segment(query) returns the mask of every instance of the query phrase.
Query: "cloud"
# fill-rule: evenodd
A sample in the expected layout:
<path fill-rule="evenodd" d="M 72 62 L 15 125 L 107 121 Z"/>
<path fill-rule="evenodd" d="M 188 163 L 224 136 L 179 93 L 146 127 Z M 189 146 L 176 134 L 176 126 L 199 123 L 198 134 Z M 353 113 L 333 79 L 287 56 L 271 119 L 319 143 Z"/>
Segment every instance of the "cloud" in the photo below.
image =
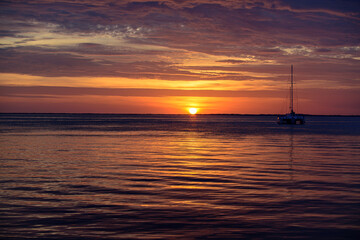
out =
<path fill-rule="evenodd" d="M 71 54 L 63 53 L 57 53 L 37 52 L 29 51 L 25 48 L 15 49 L 10 48 L 6 49 L 0 49 L 0 72 L 11 73 L 16 73 L 43 76 L 72 76 L 95 75 L 100 74 L 96 71 L 103 64 L 98 63 L 80 56 L 75 56 Z"/>
<path fill-rule="evenodd" d="M 86 95 L 107 96 L 140 96 L 153 97 L 176 96 L 210 97 L 255 97 L 262 98 L 278 96 L 283 91 L 277 91 L 257 90 L 251 91 L 211 90 L 193 90 L 159 89 L 124 88 L 100 88 L 78 87 L 60 87 L 38 86 L 0 86 L 0 94 L 3 96 L 24 97 L 25 96 L 29 97 L 33 96 L 34 98 L 46 96 L 82 96 Z"/>
<path fill-rule="evenodd" d="M 56 1 L 45 0 L 27 1 L 1 1 L 0 13 L 2 17 L 0 32 L 0 72 L 52 77 L 73 77 L 75 82 L 77 77 L 117 77 L 125 79 L 149 81 L 153 79 L 175 81 L 229 80 L 240 81 L 252 81 L 260 86 L 265 79 L 276 89 L 281 89 L 287 78 L 290 64 L 294 64 L 298 82 L 306 88 L 351 88 L 358 89 L 359 76 L 359 1 L 340 1 L 250 0 L 210 0 L 184 1 L 180 0 L 94 1 L 86 0 L 72 1 L 68 0 Z"/>
<path fill-rule="evenodd" d="M 79 55 L 48 50 L 48 49 L 28 47 L 13 48 L 0 49 L 0 72 L 7 73 L 15 73 L 39 76 L 56 77 L 65 77 L 63 76 L 74 77 L 88 76 L 97 77 L 125 77 L 139 79 L 154 79 L 152 78 L 171 80 L 199 80 L 203 75 L 180 70 L 172 66 L 172 62 L 154 61 L 133 61 L 125 63 L 120 62 L 104 61 Z M 76 52 L 86 52 L 83 45 Z M 89 48 L 99 48 L 99 45 L 93 45 Z M 91 53 L 93 50 L 89 50 L 87 54 Z M 85 49 L 89 47 L 87 44 Z M 97 54 L 99 53 L 95 50 Z"/>
<path fill-rule="evenodd" d="M 89 95 L 100 96 L 130 96 L 153 97 L 176 96 L 210 97 L 248 97 L 265 98 L 282 96 L 288 90 L 233 90 L 192 90 L 170 89 L 152 89 L 130 88 L 102 88 L 80 87 L 63 87 L 41 86 L 0 86 L 0 92 L 1 96 L 11 96 L 15 97 L 32 96 L 36 98 L 40 96 L 85 96 Z M 317 98 L 323 98 L 327 95 L 330 94 L 334 96 L 343 96 L 346 94 L 354 96 L 359 92 L 355 89 L 321 89 L 323 90 L 315 89 L 307 89 L 306 91 L 301 89 L 300 94 L 306 99 L 311 99 L 314 92 L 316 92 Z M 359 102 L 360 98 L 356 101 Z"/>
<path fill-rule="evenodd" d="M 349 0 L 345 1 L 341 0 L 334 0 L 330 1 L 324 0 L 319 0 L 315 1 L 309 0 L 304 0 L 300 1 L 294 0 L 285 0 L 281 3 L 284 5 L 287 5 L 291 7 L 291 9 L 300 10 L 315 10 L 332 11 L 329 13 L 347 13 L 357 15 L 358 18 L 359 16 L 360 9 L 360 5 L 359 1 L 353 0 Z"/>
<path fill-rule="evenodd" d="M 355 30 L 358 26 L 355 21 L 340 17 L 332 18 L 326 15 L 314 12 L 291 12 L 290 9 L 300 9 L 319 10 L 320 6 L 333 9 L 327 4 L 314 4 L 308 1 L 304 4 L 295 4 L 303 1 L 271 1 L 249 1 L 139 1 L 135 2 L 127 1 L 116 2 L 110 1 L 102 1 L 102 3 L 96 3 L 84 1 L 59 1 L 55 3 L 51 1 L 20 2 L 20 1 L 15 3 L 11 2 L 3 3 L 2 15 L 10 19 L 21 21 L 32 19 L 42 22 L 57 24 L 59 27 L 58 31 L 81 32 L 85 33 L 94 32 L 105 32 L 113 34 L 128 34 L 138 29 L 146 39 L 159 43 L 169 40 L 165 37 L 171 37 L 170 33 L 176 34 L 176 38 L 169 39 L 174 41 L 178 38 L 182 40 L 182 34 L 193 41 L 203 43 L 204 40 L 216 40 L 221 38 L 224 44 L 232 44 L 236 41 L 249 44 L 254 43 L 264 45 L 274 43 L 279 44 L 308 42 L 309 44 L 321 41 L 325 42 L 327 37 L 335 32 L 337 36 L 347 33 L 351 29 Z M 345 3 L 341 0 L 342 4 L 341 12 L 353 9 L 357 4 L 351 1 Z M 284 11 L 280 6 L 288 6 L 288 11 Z M 185 33 L 192 32 L 193 37 Z M 321 37 L 325 32 L 325 40 Z M 355 39 L 347 39 L 353 43 Z M 267 38 L 270 32 L 272 38 Z M 338 39 L 331 37 L 334 41 Z"/>
<path fill-rule="evenodd" d="M 218 60 L 217 62 L 227 63 L 236 64 L 240 64 L 249 62 L 250 61 L 241 60 L 227 59 L 225 60 Z"/>
<path fill-rule="evenodd" d="M 250 80 L 254 81 L 263 80 L 272 81 L 274 86 L 279 82 L 286 82 L 290 64 L 295 65 L 297 79 L 301 82 L 329 80 L 329 86 L 333 87 L 337 82 L 343 86 L 356 86 L 360 72 L 357 67 L 359 61 L 344 58 L 349 54 L 356 52 L 356 49 L 345 48 L 340 50 L 336 49 L 315 49 L 307 56 L 302 56 L 301 52 L 292 54 L 291 58 L 283 55 L 281 50 L 256 50 L 264 53 L 262 56 L 258 54 L 256 59 L 249 60 L 229 59 L 216 60 L 204 65 L 189 64 L 185 66 L 181 63 L 161 61 L 159 56 L 166 56 L 164 52 L 151 50 L 138 52 L 134 49 L 118 49 L 106 45 L 86 43 L 74 46 L 50 48 L 32 47 L 0 48 L 0 73 L 13 73 L 49 77 L 112 77 L 145 80 L 157 79 L 174 81 L 231 80 L 239 81 Z M 267 59 L 272 55 L 276 55 L 276 63 L 257 62 L 260 58 Z M 175 53 L 167 53 L 170 59 Z M 184 59 L 192 57 L 188 56 Z"/>

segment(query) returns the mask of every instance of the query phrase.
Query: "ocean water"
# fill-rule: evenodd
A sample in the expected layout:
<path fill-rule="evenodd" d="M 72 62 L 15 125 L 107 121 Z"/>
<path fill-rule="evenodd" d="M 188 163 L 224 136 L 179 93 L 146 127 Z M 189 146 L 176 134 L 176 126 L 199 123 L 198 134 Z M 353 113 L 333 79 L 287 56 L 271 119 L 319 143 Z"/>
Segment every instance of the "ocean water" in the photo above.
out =
<path fill-rule="evenodd" d="M 276 125 L 276 116 L 206 115 L 112 115 L 90 114 L 0 114 L 0 239 L 360 239 L 360 117 L 342 117 L 308 116 L 306 125 L 297 126 Z"/>

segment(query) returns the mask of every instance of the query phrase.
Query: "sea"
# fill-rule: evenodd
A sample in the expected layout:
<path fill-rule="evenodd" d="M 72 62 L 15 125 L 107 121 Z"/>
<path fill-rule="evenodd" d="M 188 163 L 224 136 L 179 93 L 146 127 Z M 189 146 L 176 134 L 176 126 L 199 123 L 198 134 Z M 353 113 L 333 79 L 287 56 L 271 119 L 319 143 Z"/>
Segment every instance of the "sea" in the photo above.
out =
<path fill-rule="evenodd" d="M 0 114 L 0 239 L 240 239 L 360 239 L 360 116 L 306 116 L 306 125 L 277 125 L 275 115 L 156 115 L 92 114 Z"/>

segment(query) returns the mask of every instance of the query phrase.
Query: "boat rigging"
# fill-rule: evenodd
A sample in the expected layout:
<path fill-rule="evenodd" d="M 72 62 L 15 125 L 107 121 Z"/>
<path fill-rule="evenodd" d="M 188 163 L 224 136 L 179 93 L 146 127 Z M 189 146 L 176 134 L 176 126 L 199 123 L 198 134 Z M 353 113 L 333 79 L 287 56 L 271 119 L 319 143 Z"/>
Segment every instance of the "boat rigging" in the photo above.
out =
<path fill-rule="evenodd" d="M 296 114 L 294 111 L 293 104 L 293 90 L 294 86 L 293 71 L 293 65 L 291 65 L 291 76 L 290 95 L 290 105 L 289 107 L 290 111 L 291 112 L 284 115 L 279 115 L 277 119 L 278 124 L 303 124 L 305 123 L 305 119 L 304 115 L 300 114 Z"/>

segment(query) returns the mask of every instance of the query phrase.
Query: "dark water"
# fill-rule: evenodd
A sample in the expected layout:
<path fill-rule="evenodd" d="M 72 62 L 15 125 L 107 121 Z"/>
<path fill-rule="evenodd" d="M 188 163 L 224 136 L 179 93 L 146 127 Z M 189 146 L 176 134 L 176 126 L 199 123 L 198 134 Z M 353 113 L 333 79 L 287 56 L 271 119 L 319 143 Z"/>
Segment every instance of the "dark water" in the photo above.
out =
<path fill-rule="evenodd" d="M 360 235 L 360 117 L 307 117 L 306 126 L 278 126 L 274 116 L 202 115 L 193 117 L 182 115 L 142 115 L 0 114 L 0 184 L 1 188 L 0 211 L 0 237 L 4 239 L 330 239 L 358 239 Z"/>

